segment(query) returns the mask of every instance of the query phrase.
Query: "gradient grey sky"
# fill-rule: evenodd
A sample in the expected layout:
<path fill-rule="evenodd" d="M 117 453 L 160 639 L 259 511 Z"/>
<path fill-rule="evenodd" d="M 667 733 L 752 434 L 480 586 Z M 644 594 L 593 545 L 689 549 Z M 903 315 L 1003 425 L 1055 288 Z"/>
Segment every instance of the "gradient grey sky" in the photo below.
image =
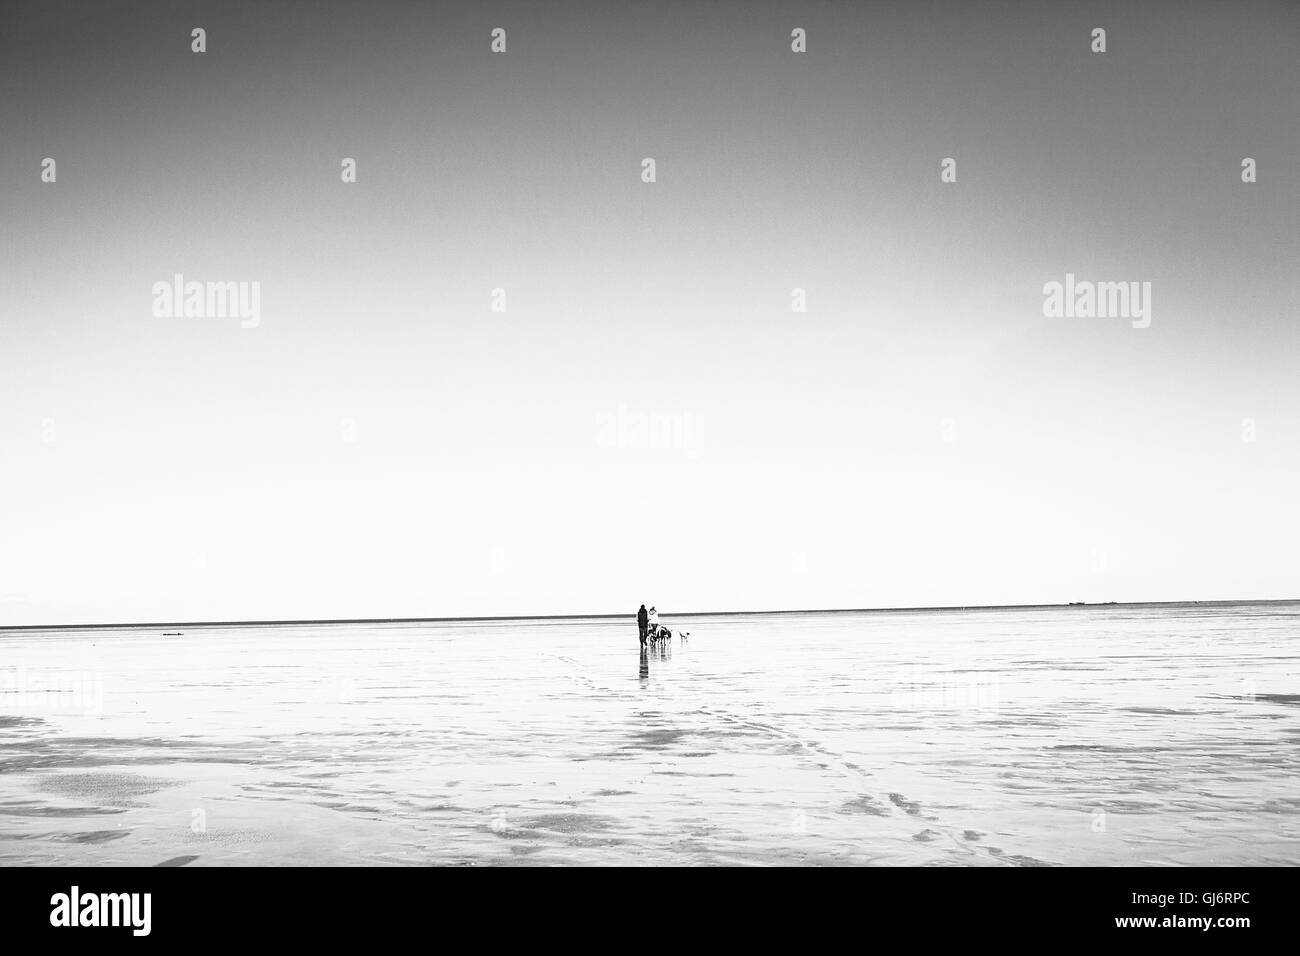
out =
<path fill-rule="evenodd" d="M 1300 6 L 1288 3 L 1051 4 L 537 3 L 5 3 L 0 16 L 0 623 L 605 612 L 654 603 L 662 610 L 1296 597 L 1300 524 L 1300 185 Z M 151 285 L 180 271 L 189 279 L 261 282 L 262 321 L 154 318 Z M 1153 322 L 1043 317 L 1042 285 L 1065 277 L 1153 283 Z M 696 448 L 606 447 L 597 423 L 620 408 L 694 422 Z M 494 26 L 508 29 L 508 53 L 488 52 Z M 358 183 L 340 183 L 341 158 L 357 158 Z M 940 160 L 957 159 L 958 183 L 939 183 Z M 208 30 L 208 53 L 190 53 L 192 27 Z M 1107 28 L 1108 53 L 1089 52 L 1094 26 Z M 794 26 L 808 30 L 808 53 L 789 52 Z M 1239 181 L 1244 156 L 1258 160 L 1259 182 Z M 791 312 L 791 288 L 807 289 L 808 313 Z M 507 289 L 508 312 L 489 311 L 492 288 Z M 43 157 L 58 161 L 58 183 L 40 182 Z M 658 183 L 640 182 L 644 156 L 657 159 Z"/>

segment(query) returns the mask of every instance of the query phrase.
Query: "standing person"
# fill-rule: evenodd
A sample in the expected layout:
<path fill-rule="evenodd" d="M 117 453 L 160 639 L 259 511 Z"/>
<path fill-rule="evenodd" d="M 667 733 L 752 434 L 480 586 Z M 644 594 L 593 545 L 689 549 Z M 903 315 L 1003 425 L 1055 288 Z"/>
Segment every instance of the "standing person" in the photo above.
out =
<path fill-rule="evenodd" d="M 642 604 L 637 614 L 637 620 L 639 631 L 640 645 L 646 646 L 648 626 L 648 616 L 645 605 Z"/>
<path fill-rule="evenodd" d="M 659 623 L 658 614 L 656 609 L 653 605 L 648 612 L 648 623 L 650 635 L 658 637 Z"/>

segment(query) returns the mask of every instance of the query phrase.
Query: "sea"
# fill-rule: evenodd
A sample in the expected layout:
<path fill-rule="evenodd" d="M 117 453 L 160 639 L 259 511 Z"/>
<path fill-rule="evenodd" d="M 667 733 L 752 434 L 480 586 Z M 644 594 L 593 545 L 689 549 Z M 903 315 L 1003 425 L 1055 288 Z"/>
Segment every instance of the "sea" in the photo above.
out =
<path fill-rule="evenodd" d="M 681 636 L 641 653 L 634 617 L 0 630 L 0 865 L 705 865 L 1074 866 L 1295 865 L 1300 850 L 1300 602 L 1259 602 L 661 616 Z"/>

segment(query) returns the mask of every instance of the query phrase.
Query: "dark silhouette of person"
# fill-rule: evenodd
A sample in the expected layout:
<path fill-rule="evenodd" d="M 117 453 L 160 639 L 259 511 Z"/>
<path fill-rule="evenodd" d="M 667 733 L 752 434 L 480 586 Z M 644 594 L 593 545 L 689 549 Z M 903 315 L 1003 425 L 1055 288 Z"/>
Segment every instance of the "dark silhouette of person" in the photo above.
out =
<path fill-rule="evenodd" d="M 646 645 L 648 628 L 648 614 L 645 605 L 642 604 L 637 614 L 637 621 L 638 625 L 640 642 L 642 646 Z"/>

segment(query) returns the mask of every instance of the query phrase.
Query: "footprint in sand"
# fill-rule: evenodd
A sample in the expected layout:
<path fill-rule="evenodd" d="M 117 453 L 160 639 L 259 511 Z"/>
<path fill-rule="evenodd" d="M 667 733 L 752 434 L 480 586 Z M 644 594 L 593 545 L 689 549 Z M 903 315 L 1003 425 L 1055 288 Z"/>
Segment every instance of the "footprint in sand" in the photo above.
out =
<path fill-rule="evenodd" d="M 919 816 L 921 812 L 921 808 L 919 803 L 908 800 L 898 793 L 890 793 L 888 796 L 890 801 L 896 806 L 903 810 L 910 815 Z"/>
<path fill-rule="evenodd" d="M 889 816 L 889 811 L 868 795 L 864 794 L 852 800 L 847 801 L 843 804 L 841 812 L 858 812 L 878 816 Z"/>

